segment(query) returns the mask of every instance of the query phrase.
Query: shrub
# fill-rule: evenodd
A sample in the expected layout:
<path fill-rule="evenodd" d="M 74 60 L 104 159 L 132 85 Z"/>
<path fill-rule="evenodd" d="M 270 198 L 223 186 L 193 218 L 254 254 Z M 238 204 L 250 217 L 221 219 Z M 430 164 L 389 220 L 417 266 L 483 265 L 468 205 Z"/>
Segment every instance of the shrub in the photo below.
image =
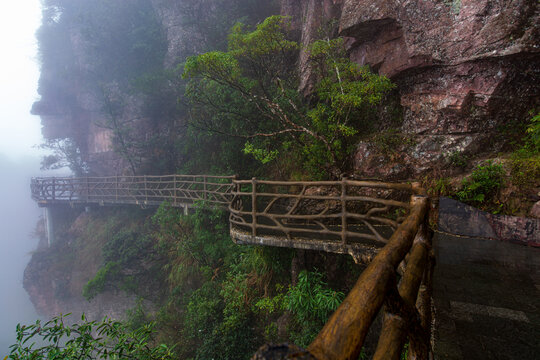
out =
<path fill-rule="evenodd" d="M 452 152 L 447 155 L 447 160 L 448 162 L 451 166 L 459 168 L 464 169 L 467 167 L 469 161 L 469 157 L 467 155 L 462 152 L 456 151 Z"/>
<path fill-rule="evenodd" d="M 344 297 L 342 292 L 331 290 L 322 278 L 322 274 L 318 272 L 311 272 L 303 271 L 299 274 L 297 285 L 290 288 L 286 296 L 285 303 L 285 307 L 295 315 L 297 328 L 291 329 L 291 338 L 297 345 L 305 347 L 313 340 L 331 314 L 341 303 Z"/>
<path fill-rule="evenodd" d="M 103 266 L 98 270 L 97 274 L 84 285 L 82 294 L 85 299 L 89 301 L 97 295 L 105 290 L 108 285 L 112 283 L 119 278 L 119 274 L 121 269 L 119 262 L 109 262 L 104 266 Z"/>
<path fill-rule="evenodd" d="M 540 113 L 532 117 L 531 122 L 528 127 L 524 139 L 522 147 L 520 148 L 512 154 L 511 163 L 511 176 L 513 184 L 521 188 L 535 185 L 540 177 Z"/>
<path fill-rule="evenodd" d="M 487 202 L 491 201 L 503 184 L 504 170 L 502 164 L 496 164 L 489 160 L 486 164 L 477 166 L 470 175 L 462 181 L 462 189 L 456 193 L 459 200 L 474 205 L 481 205 Z"/>
<path fill-rule="evenodd" d="M 11 350 L 9 358 L 14 360 L 33 359 L 37 360 L 46 359 L 132 359 L 149 360 L 158 359 L 165 360 L 175 358 L 172 349 L 163 343 L 157 346 L 152 345 L 154 323 L 147 324 L 137 330 L 131 331 L 122 323 L 106 318 L 101 321 L 88 321 L 83 314 L 80 322 L 69 326 L 65 324 L 65 316 L 61 315 L 43 324 L 39 319 L 35 324 L 29 325 L 18 324 L 16 329 L 17 337 L 17 342 L 10 346 Z"/>

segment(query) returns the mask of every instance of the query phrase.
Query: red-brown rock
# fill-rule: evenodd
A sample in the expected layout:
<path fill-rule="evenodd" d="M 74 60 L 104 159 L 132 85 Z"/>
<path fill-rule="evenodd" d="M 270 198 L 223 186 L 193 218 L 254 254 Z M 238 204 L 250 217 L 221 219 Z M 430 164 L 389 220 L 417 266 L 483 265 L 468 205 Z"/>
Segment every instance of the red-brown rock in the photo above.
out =
<path fill-rule="evenodd" d="M 507 139 L 499 129 L 504 126 L 512 127 L 527 120 L 528 111 L 539 104 L 540 86 L 540 46 L 539 35 L 540 13 L 537 0 L 414 0 L 400 1 L 394 0 L 294 1 L 282 1 L 283 12 L 302 20 L 302 41 L 307 44 L 315 38 L 314 28 L 332 18 L 339 20 L 339 33 L 346 38 L 352 60 L 389 77 L 398 85 L 399 97 L 403 112 L 402 130 L 415 138 L 416 146 L 407 148 L 390 164 L 368 144 L 359 144 L 355 161 L 355 172 L 360 175 L 399 178 L 416 177 L 430 168 L 444 166 L 444 160 L 451 153 L 475 153 L 479 151 L 499 151 Z M 303 77 L 302 89 L 309 91 L 310 72 L 304 60 L 300 65 Z"/>

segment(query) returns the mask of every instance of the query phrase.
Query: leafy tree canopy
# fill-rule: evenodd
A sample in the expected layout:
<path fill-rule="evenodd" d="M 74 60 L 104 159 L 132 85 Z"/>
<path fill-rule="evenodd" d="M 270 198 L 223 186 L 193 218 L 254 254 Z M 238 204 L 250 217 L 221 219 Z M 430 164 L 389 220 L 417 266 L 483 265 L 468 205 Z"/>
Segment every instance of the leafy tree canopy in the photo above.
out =
<path fill-rule="evenodd" d="M 251 31 L 241 24 L 235 25 L 230 33 L 228 51 L 214 51 L 188 58 L 185 65 L 183 77 L 191 79 L 186 91 L 193 104 L 191 127 L 243 139 L 245 144 L 244 152 L 252 154 L 263 163 L 272 161 L 281 153 L 293 152 L 302 158 L 305 166 L 314 172 L 321 171 L 336 176 L 347 169 L 348 154 L 360 134 L 359 129 L 373 121 L 375 107 L 393 86 L 387 78 L 372 73 L 365 67 L 360 67 L 348 59 L 342 39 L 327 39 L 315 41 L 308 49 L 316 76 L 315 90 L 308 100 L 297 91 L 299 80 L 296 63 L 301 46 L 291 39 L 288 18 L 272 15 Z"/>

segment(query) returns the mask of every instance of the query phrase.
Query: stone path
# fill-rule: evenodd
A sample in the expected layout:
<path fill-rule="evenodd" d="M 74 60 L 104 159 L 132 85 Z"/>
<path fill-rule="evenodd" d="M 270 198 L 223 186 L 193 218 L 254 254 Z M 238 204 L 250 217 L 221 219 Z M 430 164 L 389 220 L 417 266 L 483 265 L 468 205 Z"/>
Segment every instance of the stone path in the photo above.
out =
<path fill-rule="evenodd" d="M 433 238 L 437 260 L 434 280 L 435 328 L 435 351 L 436 359 L 464 359 L 468 360 L 485 359 L 540 359 L 540 249 L 498 241 L 451 236 L 439 233 Z"/>

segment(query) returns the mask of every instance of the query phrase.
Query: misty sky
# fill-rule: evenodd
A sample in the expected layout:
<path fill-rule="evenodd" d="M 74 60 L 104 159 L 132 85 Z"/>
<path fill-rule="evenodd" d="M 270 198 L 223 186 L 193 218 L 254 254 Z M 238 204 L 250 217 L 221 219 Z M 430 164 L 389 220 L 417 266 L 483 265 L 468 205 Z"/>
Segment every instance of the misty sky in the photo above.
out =
<path fill-rule="evenodd" d="M 0 60 L 0 153 L 11 159 L 19 159 L 24 156 L 38 156 L 38 150 L 32 147 L 41 143 L 41 138 L 39 117 L 33 116 L 29 113 L 32 103 L 38 98 L 37 91 L 37 85 L 39 74 L 35 33 L 40 24 L 41 12 L 39 0 L 19 0 L 4 2 L 0 16 L 0 43 L 2 47 L 2 54 Z"/>
<path fill-rule="evenodd" d="M 0 277 L 0 353 L 0 360 L 7 354 L 7 346 L 15 341 L 15 327 L 18 322 L 28 323 L 35 320 L 37 316 L 22 286 L 23 271 L 30 258 L 30 252 L 36 248 L 37 242 L 31 235 L 41 211 L 30 198 L 29 188 L 30 176 L 39 174 L 39 163 L 40 151 L 34 147 L 42 143 L 39 118 L 30 114 L 31 105 L 38 97 L 36 89 L 39 76 L 35 33 L 40 23 L 41 12 L 39 0 L 18 0 L 4 2 L 0 14 L 0 43 L 2 47 L 2 55 L 0 59 L 0 200 Z"/>

